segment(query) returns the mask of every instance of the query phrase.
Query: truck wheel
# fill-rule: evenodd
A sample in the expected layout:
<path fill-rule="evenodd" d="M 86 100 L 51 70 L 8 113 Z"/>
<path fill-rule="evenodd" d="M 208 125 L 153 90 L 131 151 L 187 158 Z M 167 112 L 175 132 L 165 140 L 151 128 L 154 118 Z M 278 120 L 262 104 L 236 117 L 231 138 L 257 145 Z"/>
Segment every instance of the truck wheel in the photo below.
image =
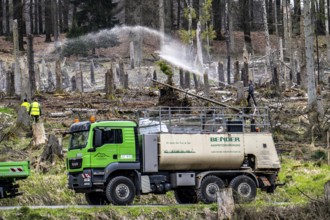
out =
<path fill-rule="evenodd" d="M 254 200 L 256 196 L 256 193 L 257 189 L 256 184 L 250 177 L 243 175 L 239 175 L 241 176 L 238 176 L 233 179 L 232 180 L 229 185 L 233 190 L 233 196 L 236 203 L 245 203 L 250 202 Z"/>
<path fill-rule="evenodd" d="M 182 204 L 194 204 L 198 202 L 196 193 L 194 189 L 192 188 L 184 188 L 180 189 L 176 189 L 174 192 L 175 198 L 177 202 L 177 203 Z"/>
<path fill-rule="evenodd" d="M 88 204 L 91 205 L 108 205 L 109 203 L 109 202 L 104 193 L 105 192 L 90 192 L 85 194 L 85 198 Z"/>
<path fill-rule="evenodd" d="M 112 204 L 117 205 L 128 205 L 132 203 L 134 199 L 136 190 L 134 185 L 132 181 L 129 178 L 121 176 L 117 176 L 110 180 L 106 188 L 106 196 L 107 198 Z"/>
<path fill-rule="evenodd" d="M 213 176 L 208 176 L 204 178 L 201 183 L 201 187 L 197 190 L 197 196 L 198 200 L 203 202 L 204 203 L 208 204 L 211 203 L 216 202 L 217 198 L 217 197 L 216 193 L 221 190 L 220 189 L 224 187 L 224 183 L 219 177 Z"/>

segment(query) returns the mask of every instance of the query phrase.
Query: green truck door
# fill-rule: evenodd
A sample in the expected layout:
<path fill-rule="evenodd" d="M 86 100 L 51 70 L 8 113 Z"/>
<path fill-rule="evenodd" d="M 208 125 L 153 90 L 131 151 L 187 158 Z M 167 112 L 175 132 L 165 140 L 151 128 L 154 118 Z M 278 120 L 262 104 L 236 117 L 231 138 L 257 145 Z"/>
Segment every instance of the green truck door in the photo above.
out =
<path fill-rule="evenodd" d="M 108 164 L 119 161 L 118 160 L 118 149 L 122 143 L 121 142 L 123 141 L 120 141 L 122 135 L 120 134 L 122 133 L 121 129 L 115 129 L 108 127 L 100 129 L 102 130 L 102 139 L 103 145 L 100 147 L 96 148 L 96 151 L 92 153 L 91 158 L 91 167 L 94 168 L 102 168 L 106 167 Z"/>

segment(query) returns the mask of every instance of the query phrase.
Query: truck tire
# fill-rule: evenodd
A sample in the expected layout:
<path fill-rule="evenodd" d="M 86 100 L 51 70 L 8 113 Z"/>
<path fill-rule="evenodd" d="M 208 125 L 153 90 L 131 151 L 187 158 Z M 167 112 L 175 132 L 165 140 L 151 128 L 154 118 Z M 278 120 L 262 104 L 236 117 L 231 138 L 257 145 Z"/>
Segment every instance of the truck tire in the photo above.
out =
<path fill-rule="evenodd" d="M 228 185 L 233 189 L 233 193 L 234 201 L 237 203 L 245 203 L 253 201 L 255 199 L 257 190 L 256 183 L 249 177 L 244 175 L 240 175 L 231 180 L 230 184 Z"/>
<path fill-rule="evenodd" d="M 174 190 L 174 195 L 177 202 L 177 203 L 182 204 L 194 204 L 198 202 L 196 193 L 194 189 L 192 188 L 182 188 Z"/>
<path fill-rule="evenodd" d="M 104 192 L 88 192 L 90 193 L 85 193 L 85 198 L 88 204 L 91 205 L 108 205 L 109 203 L 109 202 Z"/>
<path fill-rule="evenodd" d="M 107 198 L 112 204 L 117 205 L 128 205 L 132 203 L 134 199 L 135 195 L 135 190 L 136 192 L 135 186 L 132 181 L 128 178 L 123 176 L 117 176 L 110 180 L 106 188 L 106 196 Z"/>
<path fill-rule="evenodd" d="M 200 187 L 197 191 L 197 195 L 198 201 L 201 201 L 206 204 L 213 203 L 217 201 L 217 192 L 222 188 L 224 188 L 224 183 L 219 177 L 213 176 L 208 176 L 204 178 L 203 179 Z"/>

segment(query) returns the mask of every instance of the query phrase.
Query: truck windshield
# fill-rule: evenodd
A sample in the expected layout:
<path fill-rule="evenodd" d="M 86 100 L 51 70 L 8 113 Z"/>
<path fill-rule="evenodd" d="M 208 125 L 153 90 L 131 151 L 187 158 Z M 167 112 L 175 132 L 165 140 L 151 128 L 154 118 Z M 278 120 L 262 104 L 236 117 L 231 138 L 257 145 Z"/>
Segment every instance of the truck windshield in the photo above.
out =
<path fill-rule="evenodd" d="M 87 144 L 88 139 L 89 131 L 83 131 L 79 132 L 75 132 L 71 134 L 71 139 L 69 148 L 70 150 L 74 149 L 78 149 L 85 148 Z"/>

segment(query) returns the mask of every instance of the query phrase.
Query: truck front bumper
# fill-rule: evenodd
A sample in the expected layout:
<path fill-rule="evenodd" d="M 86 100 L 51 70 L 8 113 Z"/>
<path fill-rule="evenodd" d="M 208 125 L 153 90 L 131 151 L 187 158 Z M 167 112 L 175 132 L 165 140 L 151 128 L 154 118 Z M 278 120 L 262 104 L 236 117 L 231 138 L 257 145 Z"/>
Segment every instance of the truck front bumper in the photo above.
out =
<path fill-rule="evenodd" d="M 68 173 L 68 185 L 69 189 L 72 189 L 76 191 L 84 191 L 84 189 L 88 189 L 92 187 L 92 179 L 91 170 L 84 170 L 83 172 L 73 173 Z"/>

